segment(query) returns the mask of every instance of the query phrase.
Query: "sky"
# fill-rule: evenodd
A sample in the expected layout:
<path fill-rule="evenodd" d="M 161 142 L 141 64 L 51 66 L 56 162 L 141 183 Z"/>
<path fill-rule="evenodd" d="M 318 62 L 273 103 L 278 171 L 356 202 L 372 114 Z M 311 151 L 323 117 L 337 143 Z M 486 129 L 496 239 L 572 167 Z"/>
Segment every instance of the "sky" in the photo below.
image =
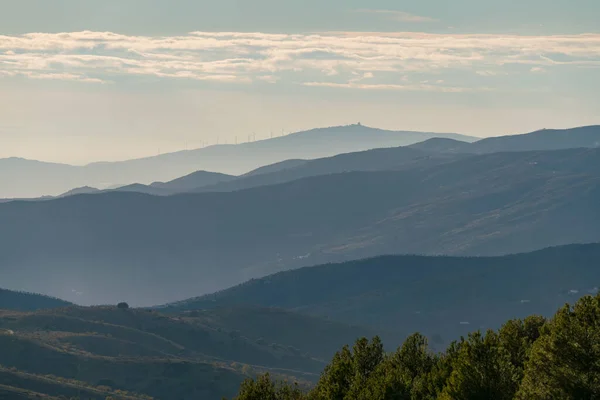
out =
<path fill-rule="evenodd" d="M 465 133 L 481 137 L 528 132 L 542 128 L 563 128 L 600 123 L 600 3 L 596 0 L 424 0 L 419 2 L 402 0 L 252 0 L 0 0 L 0 157 L 19 157 L 75 164 L 128 159 L 247 138 L 253 132 L 257 139 L 317 127 L 361 123 L 387 129 Z"/>

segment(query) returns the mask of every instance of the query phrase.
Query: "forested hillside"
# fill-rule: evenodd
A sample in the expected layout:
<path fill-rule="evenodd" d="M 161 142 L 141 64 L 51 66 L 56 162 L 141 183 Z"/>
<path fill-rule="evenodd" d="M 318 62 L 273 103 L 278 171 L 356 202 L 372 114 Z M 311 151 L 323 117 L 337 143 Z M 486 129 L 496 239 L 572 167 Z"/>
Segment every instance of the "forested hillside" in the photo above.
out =
<path fill-rule="evenodd" d="M 266 307 L 278 307 L 348 323 L 374 327 L 381 331 L 391 331 L 408 335 L 417 330 L 435 340 L 434 345 L 438 346 L 475 329 L 497 328 L 507 319 L 535 314 L 550 316 L 558 307 L 585 294 L 597 292 L 600 285 L 600 244 L 556 247 L 530 253 L 496 257 L 458 257 L 390 256 L 303 268 L 256 279 L 220 292 L 171 304 L 167 310 L 207 309 L 217 307 L 247 305 Z"/>
<path fill-rule="evenodd" d="M 291 382 L 274 382 L 268 374 L 253 380 L 247 380 L 241 387 L 236 400 L 261 400 L 265 399 L 286 400 L 376 400 L 399 399 L 440 400 L 505 400 L 596 399 L 600 394 L 600 371 L 596 363 L 600 356 L 600 297 L 585 296 L 572 306 L 564 305 L 551 319 L 535 316 L 507 321 L 499 330 L 475 331 L 450 344 L 443 353 L 435 353 L 430 350 L 427 339 L 418 333 L 411 335 L 397 351 L 386 354 L 379 338 L 357 340 L 353 347 L 346 346 L 339 351 L 325 369 L 317 385 L 307 392 Z"/>

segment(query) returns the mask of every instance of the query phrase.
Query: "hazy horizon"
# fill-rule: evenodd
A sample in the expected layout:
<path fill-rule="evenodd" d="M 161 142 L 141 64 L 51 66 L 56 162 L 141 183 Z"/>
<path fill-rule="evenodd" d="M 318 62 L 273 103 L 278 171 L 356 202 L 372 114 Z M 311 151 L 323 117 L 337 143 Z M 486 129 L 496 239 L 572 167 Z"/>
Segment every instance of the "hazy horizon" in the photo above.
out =
<path fill-rule="evenodd" d="M 529 132 L 543 128 L 562 128 L 600 124 L 600 74 L 600 33 L 596 23 L 600 6 L 592 0 L 551 2 L 533 1 L 482 5 L 470 0 L 455 1 L 451 6 L 440 0 L 422 4 L 384 0 L 322 3 L 262 0 L 249 4 L 228 0 L 216 3 L 181 0 L 175 2 L 130 0 L 126 3 L 115 0 L 100 2 L 22 0 L 7 2 L 0 18 L 0 158 L 15 157 L 80 165 L 98 161 L 113 161 L 144 157 L 217 143 L 243 141 L 254 132 L 257 138 L 320 127 L 343 125 L 359 122 L 382 129 L 457 133 L 483 137 Z"/>
<path fill-rule="evenodd" d="M 227 142 L 222 140 L 218 143 L 201 142 L 199 147 L 190 147 L 187 141 L 184 148 L 176 148 L 169 151 L 159 151 L 153 154 L 145 154 L 129 157 L 110 159 L 100 159 L 79 163 L 73 163 L 60 161 L 28 158 L 17 155 L 2 157 L 0 159 L 21 159 L 29 161 L 36 161 L 53 164 L 61 164 L 82 167 L 97 164 L 139 160 L 167 154 L 178 153 L 203 149 L 218 146 L 224 146 L 241 145 L 246 143 L 259 142 L 313 130 L 341 127 L 355 125 L 358 123 L 349 123 L 342 125 L 320 126 L 289 132 L 279 132 L 271 131 L 265 137 L 261 137 L 254 131 L 254 138 L 250 135 L 244 136 L 236 136 L 233 142 Z M 358 121 L 363 126 L 369 128 L 401 132 L 417 132 L 447 134 L 454 134 L 470 136 L 477 140 L 508 135 L 516 135 L 529 133 L 544 129 L 569 129 L 582 127 L 586 126 L 547 127 L 520 132 L 514 132 L 503 134 L 484 136 L 469 135 L 462 132 L 440 131 L 410 130 L 403 129 L 385 128 L 364 124 Z M 595 124 L 588 126 L 595 126 Z M 245 171 L 250 172 L 251 170 Z"/>

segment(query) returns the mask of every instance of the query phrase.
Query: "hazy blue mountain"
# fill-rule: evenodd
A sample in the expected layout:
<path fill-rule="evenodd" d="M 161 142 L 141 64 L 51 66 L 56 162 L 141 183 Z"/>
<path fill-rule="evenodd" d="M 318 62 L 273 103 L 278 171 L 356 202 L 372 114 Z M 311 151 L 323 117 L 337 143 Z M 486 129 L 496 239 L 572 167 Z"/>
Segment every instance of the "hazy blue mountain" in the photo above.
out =
<path fill-rule="evenodd" d="M 95 194 L 101 192 L 101 190 L 99 189 L 87 186 L 83 186 L 85 187 L 81 187 L 73 189 L 72 189 L 64 193 L 57 197 L 64 197 L 81 194 Z"/>
<path fill-rule="evenodd" d="M 472 143 L 446 138 L 433 138 L 425 141 L 413 144 L 407 147 L 415 149 L 432 152 L 443 153 L 468 153 L 472 152 L 471 147 Z"/>
<path fill-rule="evenodd" d="M 167 182 L 155 182 L 150 185 L 146 185 L 137 183 L 101 190 L 89 187 L 84 187 L 70 190 L 58 197 L 63 197 L 80 194 L 95 194 L 107 192 L 131 192 L 162 196 L 170 195 L 187 192 L 193 189 L 197 189 L 209 185 L 214 185 L 221 182 L 225 182 L 235 178 L 234 176 L 223 174 L 204 171 L 198 171 L 177 179 Z"/>
<path fill-rule="evenodd" d="M 125 192 L 140 193 L 158 196 L 163 196 L 172 194 L 170 190 L 161 188 L 162 187 L 157 187 L 149 185 L 137 184 L 138 183 L 124 186 L 104 191 L 105 192 Z"/>
<path fill-rule="evenodd" d="M 0 280 L 6 288 L 17 287 L 87 304 L 113 302 L 117 299 L 151 305 L 209 292 L 274 272 L 309 265 L 389 254 L 411 253 L 424 254 L 495 255 L 528 251 L 555 245 L 600 241 L 600 149 L 573 149 L 550 152 L 514 152 L 466 156 L 445 164 L 421 166 L 399 171 L 354 172 L 319 176 L 235 192 L 190 194 L 162 197 L 133 193 L 105 193 L 89 196 L 74 196 L 40 202 L 18 201 L 0 204 Z"/>
<path fill-rule="evenodd" d="M 570 129 L 545 129 L 525 134 L 494 137 L 482 139 L 474 142 L 461 141 L 450 138 L 433 138 L 409 146 L 412 148 L 434 152 L 451 153 L 475 153 L 479 154 L 499 152 L 518 151 L 535 151 L 556 150 L 574 148 L 595 148 L 600 147 L 600 125 L 579 127 Z"/>
<path fill-rule="evenodd" d="M 291 160 L 264 167 L 245 175 L 224 183 L 198 188 L 195 192 L 210 191 L 227 191 L 245 189 L 270 184 L 282 183 L 305 177 L 351 171 L 373 171 L 406 168 L 419 163 L 425 165 L 445 162 L 452 159 L 450 153 L 455 155 L 471 153 L 481 154 L 498 152 L 555 150 L 573 148 L 592 148 L 600 146 L 600 125 L 563 130 L 543 130 L 527 134 L 484 139 L 474 142 L 463 141 L 452 138 L 437 137 L 402 148 L 393 149 L 385 148 L 345 154 L 313 160 Z M 446 154 L 448 158 L 440 158 L 439 154 Z"/>
<path fill-rule="evenodd" d="M 175 193 L 180 193 L 185 192 L 202 187 L 217 184 L 223 182 L 229 181 L 235 178 L 235 176 L 207 171 L 197 171 L 180 178 L 178 178 L 168 182 L 155 182 L 150 185 L 152 187 L 166 190 Z"/>
<path fill-rule="evenodd" d="M 519 318 L 534 314 L 551 315 L 566 302 L 572 302 L 580 296 L 597 293 L 600 282 L 600 243 L 550 248 L 530 253 L 495 257 L 456 257 L 390 256 L 303 268 L 279 273 L 251 281 L 220 292 L 171 304 L 170 309 L 174 311 L 243 306 L 279 307 L 348 323 L 370 326 L 376 329 L 400 331 L 407 335 L 417 331 L 431 335 L 441 335 L 446 340 L 453 340 L 469 331 L 478 329 L 497 328 L 508 319 Z"/>
<path fill-rule="evenodd" d="M 392 147 L 344 154 L 311 160 L 289 160 L 265 166 L 239 176 L 234 176 L 203 171 L 199 171 L 166 183 L 155 183 L 151 185 L 133 184 L 110 190 L 144 193 L 154 195 L 169 195 L 181 193 L 218 192 L 234 191 L 261 186 L 288 182 L 306 177 L 353 171 L 368 171 L 395 170 L 414 167 L 418 165 L 434 165 L 458 159 L 459 155 L 449 155 L 442 152 L 427 152 L 409 147 Z"/>
<path fill-rule="evenodd" d="M 170 181 L 199 170 L 216 171 L 223 173 L 238 175 L 266 165 L 290 159 L 320 158 L 342 153 L 385 147 L 404 146 L 435 137 L 449 137 L 470 142 L 476 138 L 455 134 L 396 131 L 388 131 L 357 125 L 325 128 L 291 134 L 286 136 L 235 145 L 216 145 L 194 150 L 183 151 L 121 162 L 100 162 L 78 167 L 19 159 L 0 159 L 0 198 L 40 197 L 46 195 L 56 196 L 77 187 L 90 186 L 103 189 L 118 183 L 122 186 L 135 183 L 148 185 L 154 182 Z"/>
<path fill-rule="evenodd" d="M 34 311 L 34 310 L 55 308 L 68 306 L 72 304 L 68 302 L 55 298 L 37 294 L 24 292 L 14 291 L 3 289 L 0 288 L 0 310 Z"/>
<path fill-rule="evenodd" d="M 309 161 L 310 160 L 295 159 L 291 159 L 261 167 L 246 173 L 238 177 L 247 177 L 256 175 L 260 175 L 279 171 L 297 167 Z"/>
<path fill-rule="evenodd" d="M 471 152 L 482 153 L 489 153 L 503 151 L 556 150 L 570 148 L 593 148 L 600 147 L 600 125 L 588 126 L 567 129 L 544 129 L 526 134 L 505 136 L 488 138 L 477 141 L 471 147 Z"/>
<path fill-rule="evenodd" d="M 88 184 L 85 180 L 80 168 L 63 164 L 49 163 L 19 158 L 8 158 L 4 159 L 0 159 L 0 198 L 40 197 L 47 195 L 58 195 L 74 188 L 84 186 Z"/>
<path fill-rule="evenodd" d="M 223 183 L 201 187 L 192 192 L 199 192 L 230 191 L 246 189 L 260 186 L 284 183 L 307 177 L 355 171 L 375 171 L 396 170 L 414 168 L 418 166 L 430 166 L 442 164 L 459 158 L 459 154 L 455 156 L 443 154 L 427 152 L 407 147 L 394 147 L 390 148 L 375 149 L 358 152 L 342 154 L 330 157 L 306 161 L 287 168 L 277 169 L 278 163 L 270 170 L 268 166 L 260 169 L 262 173 L 256 173 L 245 175 Z"/>

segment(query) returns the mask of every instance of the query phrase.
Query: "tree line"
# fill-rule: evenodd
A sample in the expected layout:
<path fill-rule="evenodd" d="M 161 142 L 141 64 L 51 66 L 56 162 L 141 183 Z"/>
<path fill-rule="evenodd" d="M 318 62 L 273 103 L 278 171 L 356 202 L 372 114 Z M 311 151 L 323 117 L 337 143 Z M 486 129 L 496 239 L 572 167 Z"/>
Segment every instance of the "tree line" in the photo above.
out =
<path fill-rule="evenodd" d="M 352 347 L 346 346 L 339 351 L 325 369 L 315 387 L 308 391 L 302 390 L 298 384 L 273 380 L 268 374 L 244 381 L 235 400 L 513 400 L 569 400 L 600 399 L 600 295 L 583 297 L 572 306 L 564 305 L 550 320 L 538 315 L 507 321 L 498 331 L 474 332 L 450 344 L 443 353 L 434 353 L 428 346 L 427 338 L 418 333 L 411 335 L 394 353 L 386 354 L 380 339 L 376 337 L 371 340 L 360 338 Z"/>

